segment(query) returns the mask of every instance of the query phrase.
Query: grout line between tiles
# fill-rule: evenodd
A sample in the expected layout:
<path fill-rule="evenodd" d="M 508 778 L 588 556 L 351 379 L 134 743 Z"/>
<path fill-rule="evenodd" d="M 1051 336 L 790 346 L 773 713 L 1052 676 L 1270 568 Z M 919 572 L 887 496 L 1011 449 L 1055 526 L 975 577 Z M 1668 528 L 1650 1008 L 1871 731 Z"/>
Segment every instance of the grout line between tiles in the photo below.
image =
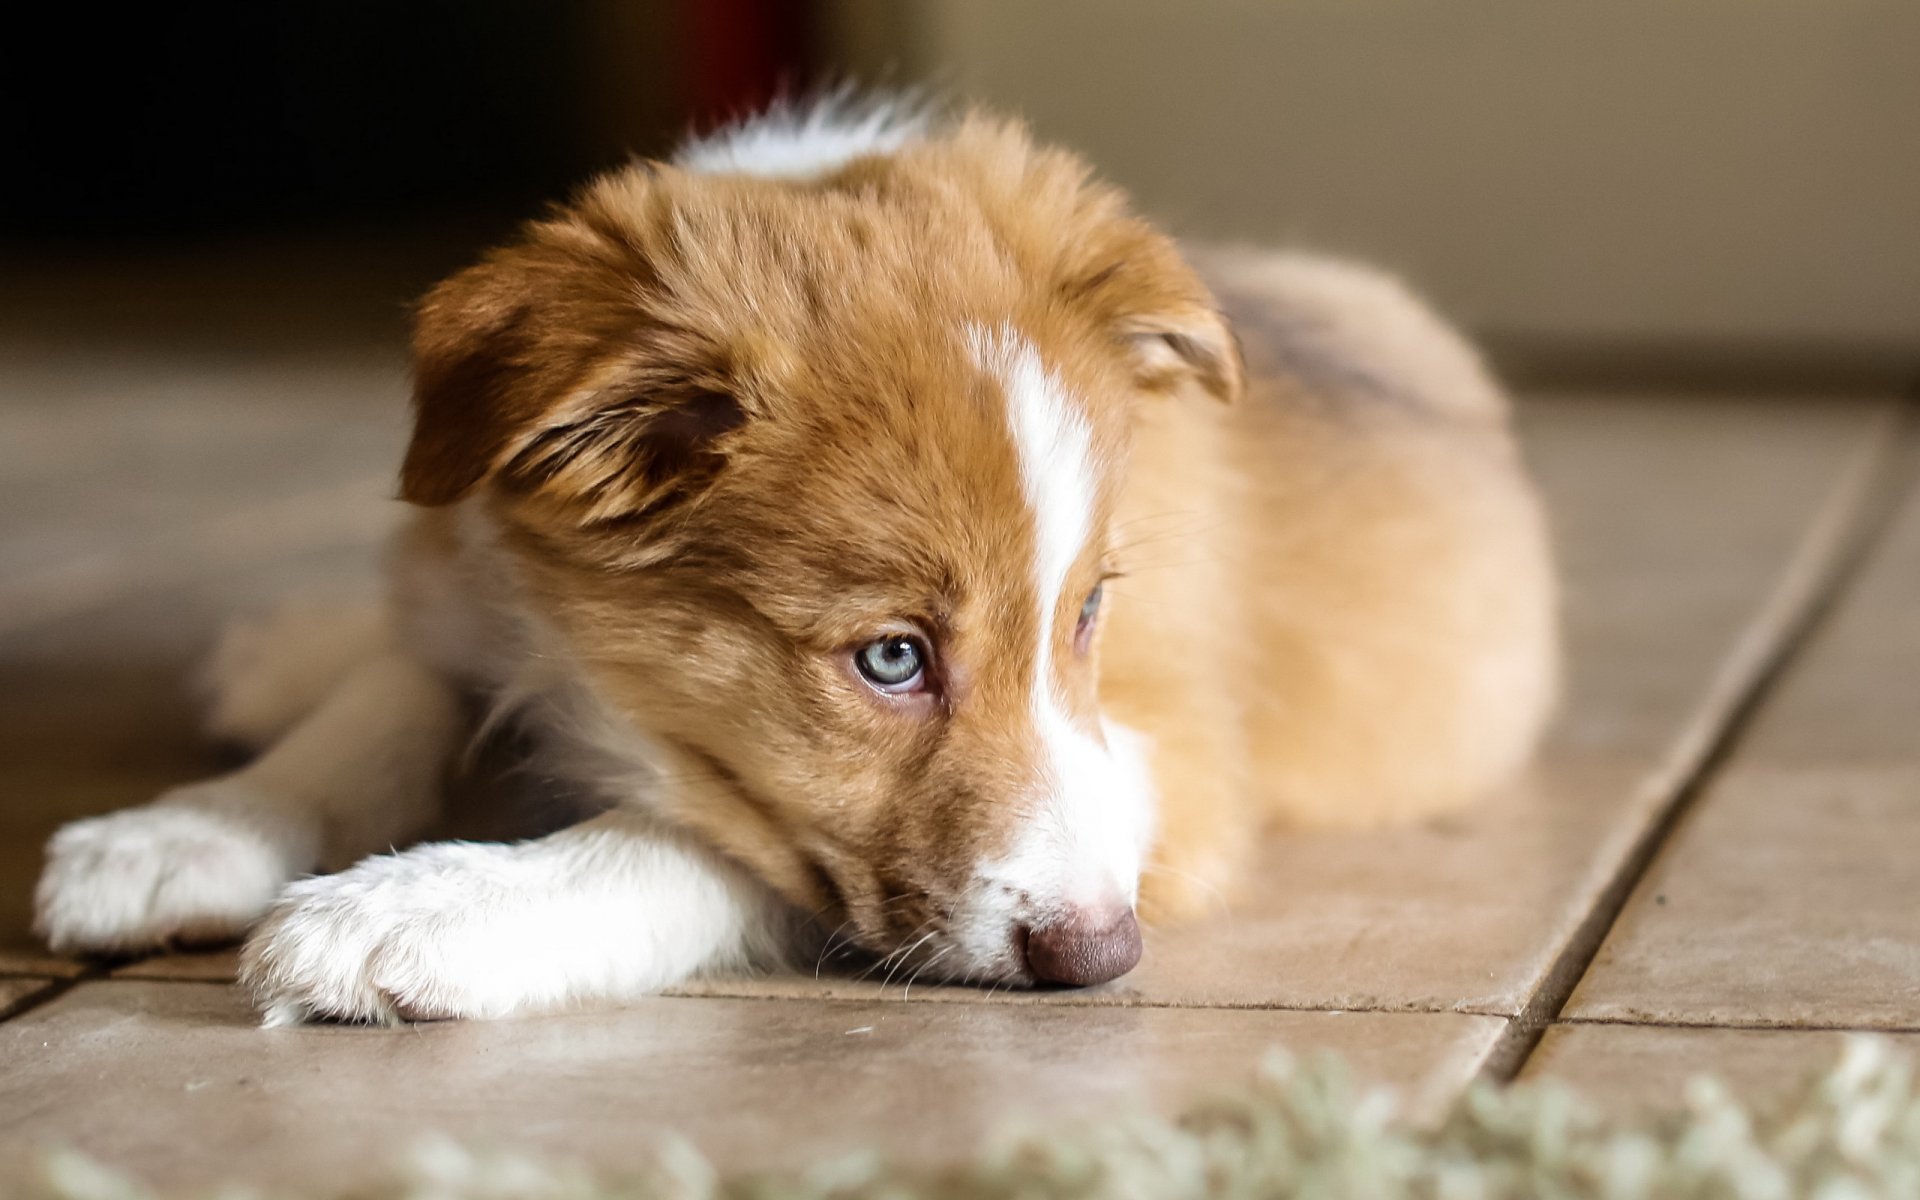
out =
<path fill-rule="evenodd" d="M 1072 1009 L 1112 1009 L 1250 1013 L 1277 1012 L 1306 1015 L 1413 1016 L 1455 1016 L 1513 1022 L 1513 1014 L 1491 1010 L 1413 1006 L 1331 1006 L 1251 1002 L 1206 1002 L 1187 1004 L 1164 1001 L 1121 1001 L 1109 1002 L 1001 1002 L 1001 1007 Z M 1898 1025 L 1811 1023 L 1790 1024 L 1745 1022 L 1735 1019 L 1698 1021 L 1586 1017 L 1558 1017 L 1547 1024 L 1561 1027 L 1588 1026 L 1736 1032 L 1904 1034 L 1920 1034 L 1920 1026 Z M 6 1019 L 41 1006 L 82 983 L 95 982 L 229 988 L 237 985 L 231 980 L 182 976 L 116 976 L 103 970 L 67 979 L 45 979 L 50 987 L 34 994 Z M 909 1003 L 903 996 L 790 995 L 663 992 L 645 999 L 701 1002 L 717 1000 L 765 1003 L 853 1006 Z M 973 1006 L 990 1003 L 983 998 L 945 997 L 921 1002 Z M 599 1011 L 617 1013 L 617 1007 Z"/>
<path fill-rule="evenodd" d="M 57 999 L 82 983 L 109 978 L 108 969 L 104 966 L 91 968 L 79 974 L 62 978 L 45 978 L 47 986 L 31 993 L 0 1013 L 0 1023 L 12 1021 Z"/>
<path fill-rule="evenodd" d="M 1334 1016 L 1454 1016 L 1512 1022 L 1518 1019 L 1509 1013 L 1489 1010 L 1415 1006 L 1329 1006 L 1252 1002 L 1207 1002 L 1188 1004 L 1164 1001 L 1060 1002 L 1029 1001 L 1001 1007 L 1069 1009 L 1111 1009 L 1249 1013 L 1271 1012 Z M 1597 1017 L 1557 1017 L 1546 1024 L 1561 1027 L 1586 1026 L 1761 1033 L 1811 1033 L 1920 1034 L 1920 1025 L 1853 1023 L 1762 1023 L 1732 1019 L 1699 1021 Z M 44 979 L 49 987 L 33 994 L 3 1020 L 44 1005 L 81 983 L 95 982 L 229 988 L 235 986 L 232 980 L 179 976 L 114 976 L 104 970 L 66 979 Z M 808 1004 L 850 1007 L 909 1003 L 903 996 L 725 994 L 663 992 L 645 998 L 649 1000 L 698 1001 L 726 1000 L 759 1003 Z M 952 997 L 921 1001 L 925 1003 L 978 1006 L 989 1002 L 984 999 Z M 600 1011 L 618 1012 L 618 1007 Z"/>
<path fill-rule="evenodd" d="M 1910 1024 L 1824 1023 L 1766 1023 L 1738 1018 L 1690 1021 L 1671 1018 L 1639 1020 L 1630 1018 L 1562 1017 L 1551 1023 L 1561 1028 L 1582 1027 L 1638 1028 L 1690 1031 L 1719 1031 L 1749 1033 L 1803 1033 L 1878 1034 L 1920 1034 L 1920 1025 Z"/>
<path fill-rule="evenodd" d="M 1889 529 L 1920 463 L 1920 380 L 1898 401 L 1889 407 L 1842 471 L 1755 615 L 1746 622 L 1680 737 L 1640 788 L 1655 798 L 1651 816 L 1612 868 L 1594 900 L 1527 1001 L 1486 1056 L 1479 1077 L 1503 1084 L 1518 1076 L 1549 1026 L 1557 1021 L 1641 879 L 1676 826 L 1731 755 L 1788 668 L 1830 614 Z"/>
<path fill-rule="evenodd" d="M 1062 1010 L 1105 1009 L 1291 1013 L 1332 1015 L 1447 1016 L 1509 1020 L 1510 1013 L 1450 1007 L 1410 1005 L 1317 1005 L 1254 1001 L 1203 1001 L 1186 1003 L 1176 1001 L 1132 999 L 1096 1000 L 991 1000 L 984 990 L 977 995 L 926 997 L 916 1003 L 939 1005 Z M 852 995 L 836 994 L 814 995 L 747 993 L 663 991 L 641 999 L 699 1002 L 722 1000 L 764 1003 L 859 1005 L 915 1003 L 901 994 Z M 179 975 L 151 975 L 129 976 L 108 974 L 80 976 L 70 983 L 102 981 L 114 984 L 157 984 L 230 988 L 238 985 L 233 980 Z M 617 1006 L 599 1011 L 618 1011 Z"/>
<path fill-rule="evenodd" d="M 992 1000 L 984 990 L 980 995 L 946 995 L 924 998 L 917 1003 L 959 1006 L 1065 1010 L 1106 1009 L 1241 1012 L 1277 1012 L 1331 1015 L 1449 1016 L 1478 1018 L 1511 1019 L 1511 1014 L 1441 1006 L 1304 1004 L 1283 1002 L 1216 1000 L 1188 1002 L 1146 999 L 1082 1000 Z M 775 1003 L 825 1003 L 848 1004 L 913 1003 L 902 995 L 789 995 L 710 992 L 697 993 L 665 992 L 659 998 L 682 1000 L 745 1000 Z"/>

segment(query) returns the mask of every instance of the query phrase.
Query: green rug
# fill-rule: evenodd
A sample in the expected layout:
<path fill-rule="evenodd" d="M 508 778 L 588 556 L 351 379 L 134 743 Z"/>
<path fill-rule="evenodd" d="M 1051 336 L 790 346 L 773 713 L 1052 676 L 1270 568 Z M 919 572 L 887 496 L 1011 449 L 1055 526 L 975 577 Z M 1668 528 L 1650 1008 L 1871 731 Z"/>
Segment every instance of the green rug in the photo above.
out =
<path fill-rule="evenodd" d="M 532 1158 L 470 1153 L 450 1145 L 424 1146 L 387 1186 L 354 1197 L 406 1200 L 1277 1200 L 1517 1200 L 1673 1198 L 1858 1200 L 1920 1197 L 1920 1101 L 1909 1066 L 1876 1039 L 1858 1038 L 1829 1073 L 1769 1103 L 1747 1106 L 1712 1081 L 1695 1081 L 1676 1112 L 1633 1119 L 1607 1117 L 1558 1087 L 1474 1088 L 1436 1124 L 1421 1129 L 1399 1121 L 1385 1093 L 1356 1089 L 1336 1063 L 1297 1067 L 1277 1059 L 1252 1091 L 1199 1104 L 1178 1119 L 1118 1118 L 1061 1133 L 1012 1139 L 959 1166 L 936 1170 L 897 1166 L 876 1155 L 855 1155 L 803 1170 L 728 1178 L 685 1144 L 665 1147 L 652 1167 L 637 1176 L 604 1177 Z M 65 1155 L 51 1160 L 43 1196 L 60 1200 L 147 1200 L 156 1194 L 92 1161 Z M 255 1194 L 227 1188 L 195 1194 L 228 1200 Z"/>

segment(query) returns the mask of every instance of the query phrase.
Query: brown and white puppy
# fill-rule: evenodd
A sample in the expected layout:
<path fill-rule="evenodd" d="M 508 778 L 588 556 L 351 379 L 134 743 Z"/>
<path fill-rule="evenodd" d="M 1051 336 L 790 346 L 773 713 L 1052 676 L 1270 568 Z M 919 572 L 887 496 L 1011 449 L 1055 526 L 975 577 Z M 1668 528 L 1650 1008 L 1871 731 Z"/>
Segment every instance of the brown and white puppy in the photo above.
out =
<path fill-rule="evenodd" d="M 417 320 L 416 424 L 401 484 L 416 513 L 395 543 L 391 620 L 327 638 L 296 620 L 231 641 L 217 662 L 216 717 L 265 751 L 245 770 L 58 833 L 38 895 L 40 930 L 63 951 L 124 952 L 245 932 L 244 976 L 270 1021 L 492 1016 L 641 994 L 702 972 L 770 967 L 815 951 L 827 930 L 932 978 L 1087 985 L 1123 975 L 1141 950 L 1136 916 L 1182 917 L 1232 883 L 1260 827 L 1364 825 L 1459 804 L 1503 780 L 1526 760 L 1555 691 L 1554 597 L 1542 521 L 1511 444 L 1504 401 L 1464 344 L 1387 278 L 1325 260 L 1222 255 L 1210 290 L 1177 251 L 1071 154 L 1034 145 L 1019 126 L 977 115 L 939 126 L 886 108 L 826 108 L 768 116 L 604 179 L 426 298 Z M 600 814 L 544 839 L 513 844 L 441 844 L 356 860 L 418 836 L 437 813 L 442 772 L 471 734 L 463 694 L 532 729 L 546 770 L 598 799 Z M 1219 299 L 1235 312 L 1253 369 L 1251 386 Z"/>

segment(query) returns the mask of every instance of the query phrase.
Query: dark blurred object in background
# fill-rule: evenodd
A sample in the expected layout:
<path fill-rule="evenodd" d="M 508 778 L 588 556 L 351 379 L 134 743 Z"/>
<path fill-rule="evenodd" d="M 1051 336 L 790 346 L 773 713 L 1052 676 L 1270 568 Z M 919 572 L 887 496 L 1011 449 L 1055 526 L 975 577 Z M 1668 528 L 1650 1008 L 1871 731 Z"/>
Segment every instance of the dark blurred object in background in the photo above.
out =
<path fill-rule="evenodd" d="M 8 189 L 0 193 L 0 296 L 33 308 L 58 289 L 79 313 L 108 290 L 71 279 L 76 261 L 126 276 L 132 251 L 178 253 L 203 278 L 214 253 L 249 253 L 257 279 L 313 278 L 314 264 L 341 257 L 340 277 L 386 273 L 374 295 L 411 295 L 592 173 L 790 93 L 843 82 L 919 84 L 1025 116 L 1041 138 L 1080 150 L 1154 218 L 1184 237 L 1306 247 L 1377 261 L 1406 276 L 1482 339 L 1516 378 L 1880 388 L 1920 373 L 1920 4 L 1912 0 L 1617 0 L 1583 5 L 1517 0 L 500 0 L 217 0 L 179 6 L 33 6 L 41 27 L 0 37 L 0 89 L 6 89 Z M 155 261 L 148 270 L 161 290 L 180 263 Z M 290 240 L 306 247 L 282 269 L 268 265 Z M 257 305 L 256 293 L 233 291 L 236 313 Z"/>
<path fill-rule="evenodd" d="M 762 104 L 780 89 L 805 87 L 811 76 L 811 5 L 792 0 L 220 0 L 210 3 L 146 6 L 38 5 L 31 37 L 16 27 L 0 54 L 11 132 L 6 150 L 11 185 L 0 195 L 0 231 L 16 239 L 113 237 L 386 221 L 441 212 L 521 211 L 635 152 L 660 152 L 681 130 Z"/>

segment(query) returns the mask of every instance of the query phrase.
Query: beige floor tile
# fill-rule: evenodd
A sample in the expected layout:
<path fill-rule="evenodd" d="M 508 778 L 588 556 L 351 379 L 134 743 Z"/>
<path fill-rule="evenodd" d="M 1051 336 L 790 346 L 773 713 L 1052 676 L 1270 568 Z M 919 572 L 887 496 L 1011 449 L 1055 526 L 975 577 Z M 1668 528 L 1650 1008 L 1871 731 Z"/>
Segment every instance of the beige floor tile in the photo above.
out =
<path fill-rule="evenodd" d="M 0 977 L 0 1021 L 12 1015 L 35 998 L 56 985 L 54 980 L 43 978 L 13 977 Z"/>
<path fill-rule="evenodd" d="M 1758 1103 L 1832 1066 L 1842 1053 L 1844 1034 L 1799 1030 L 1740 1030 L 1620 1025 L 1571 1025 L 1550 1027 L 1519 1079 L 1526 1083 L 1553 1081 L 1570 1085 L 1600 1105 L 1621 1110 L 1675 1108 L 1683 1103 L 1688 1081 L 1710 1075 L 1742 1097 Z M 1920 1035 L 1884 1035 L 1897 1054 L 1920 1059 Z"/>
<path fill-rule="evenodd" d="M 0 934 L 0 976 L 14 977 L 76 978 L 93 970 L 92 965 L 55 955 L 29 934 L 22 925 L 17 928 L 10 926 L 7 932 Z"/>
<path fill-rule="evenodd" d="M 1243 1084 L 1270 1047 L 1342 1053 L 1363 1076 L 1429 1099 L 1452 1091 L 1471 1074 L 1500 1022 L 1471 1016 L 1015 1009 L 984 1006 L 655 999 L 622 1012 L 392 1029 L 257 1030 L 232 989 L 208 984 L 87 983 L 0 1029 L 0 1164 L 17 1173 L 31 1149 L 63 1142 L 175 1185 L 234 1179 L 260 1184 L 352 1185 L 432 1130 L 491 1148 L 518 1146 L 589 1159 L 607 1170 L 638 1163 L 663 1130 L 680 1130 L 731 1168 L 800 1161 L 870 1143 L 921 1158 L 957 1154 L 994 1128 L 1136 1106 L 1174 1107 L 1195 1093 Z"/>
<path fill-rule="evenodd" d="M 1680 730 L 1726 698 L 1706 695 L 1714 673 L 1724 668 L 1744 629 L 1762 619 L 1761 607 L 1810 540 L 1825 538 L 1821 510 L 1846 490 L 1868 452 L 1888 440 L 1891 404 L 1803 398 L 1760 401 L 1657 396 L 1581 398 L 1523 406 L 1521 429 L 1550 511 L 1563 577 L 1570 686 L 1548 758 L 1656 760 L 1673 751 Z"/>
<path fill-rule="evenodd" d="M 148 980 L 226 983 L 236 979 L 239 955 L 238 947 L 224 947 L 162 954 L 115 966 L 109 972 L 114 980 Z"/>
<path fill-rule="evenodd" d="M 1789 766 L 1880 765 L 1906 769 L 1920 763 L 1920 482 L 1907 495 L 1876 554 L 1824 628 L 1810 642 L 1759 717 L 1739 759 L 1743 762 Z"/>
<path fill-rule="evenodd" d="M 384 475 L 366 475 L 246 504 L 156 530 L 61 534 L 71 554 L 43 567 L 20 567 L 0 583 L 0 636 L 107 608 L 125 598 L 196 585 L 293 555 L 368 546 L 378 541 L 399 514 L 398 506 L 382 497 L 388 482 Z M 104 516 L 98 523 L 111 526 L 116 519 Z"/>
<path fill-rule="evenodd" d="M 1644 879 L 1567 1008 L 1570 1017 L 1691 1023 L 1920 1028 L 1920 745 L 1920 495 L 1913 497 L 1883 548 L 1825 628 L 1807 646 L 1733 758 L 1685 820 Z"/>
<path fill-rule="evenodd" d="M 1722 776 L 1643 880 L 1565 1010 L 1570 1017 L 1691 1024 L 1920 1029 L 1920 827 L 1920 761 L 1910 768 L 1739 769 Z"/>
<path fill-rule="evenodd" d="M 190 578 L 292 548 L 362 536 L 369 523 L 389 518 L 391 481 L 402 438 L 404 378 L 396 363 L 370 367 L 348 362 L 183 364 L 150 357 L 131 361 L 96 355 L 92 361 L 34 365 L 0 353 L 0 632 L 108 599 L 130 586 Z"/>
<path fill-rule="evenodd" d="M 1380 1010 L 1520 1011 L 1650 818 L 1669 798 L 1758 666 L 1752 652 L 1780 632 L 1765 604 L 1844 476 L 1882 431 L 1883 405 L 1744 403 L 1665 398 L 1535 402 L 1526 411 L 1526 440 L 1553 512 L 1566 572 L 1571 685 L 1562 721 L 1536 776 L 1494 804 L 1423 826 L 1362 835 L 1299 836 L 1269 846 L 1255 885 L 1235 910 L 1208 923 L 1152 935 L 1143 967 L 1113 986 L 1081 992 L 998 994 L 996 1000 L 1055 1003 L 1259 1005 Z M 778 978 L 700 984 L 706 994 L 871 996 L 883 988 L 875 982 Z M 929 996 L 972 1000 L 977 992 L 927 990 Z"/>

